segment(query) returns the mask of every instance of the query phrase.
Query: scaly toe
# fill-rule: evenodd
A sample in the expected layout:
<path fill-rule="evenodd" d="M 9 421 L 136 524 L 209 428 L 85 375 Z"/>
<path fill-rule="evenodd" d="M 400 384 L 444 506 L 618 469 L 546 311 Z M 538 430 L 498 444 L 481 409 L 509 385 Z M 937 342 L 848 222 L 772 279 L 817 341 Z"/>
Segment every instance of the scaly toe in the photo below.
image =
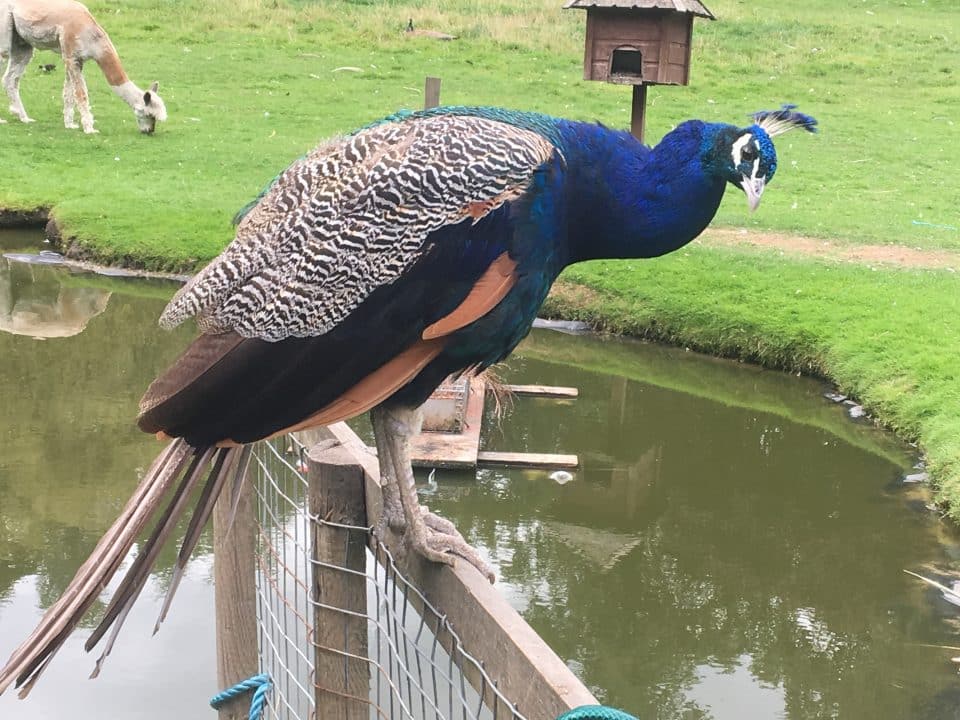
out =
<path fill-rule="evenodd" d="M 496 578 L 495 574 L 473 547 L 469 545 L 451 522 L 429 512 L 422 510 L 426 533 L 422 547 L 412 538 L 411 544 L 414 550 L 426 558 L 435 562 L 442 562 L 452 566 L 456 557 L 461 558 L 477 569 L 489 582 L 494 583 Z"/>
<path fill-rule="evenodd" d="M 458 538 L 463 539 L 461 535 L 452 522 L 429 511 L 426 506 L 421 506 L 421 513 L 425 524 L 428 528 L 445 535 L 450 535 Z"/>

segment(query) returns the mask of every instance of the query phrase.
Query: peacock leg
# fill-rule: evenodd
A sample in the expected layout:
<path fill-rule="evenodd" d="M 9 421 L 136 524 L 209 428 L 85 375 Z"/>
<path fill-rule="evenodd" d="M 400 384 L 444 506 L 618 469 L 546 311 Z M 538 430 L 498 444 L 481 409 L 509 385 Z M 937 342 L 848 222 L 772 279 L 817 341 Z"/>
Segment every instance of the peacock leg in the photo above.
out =
<path fill-rule="evenodd" d="M 388 436 L 387 427 L 387 412 L 375 407 L 370 414 L 376 442 L 383 500 L 383 509 L 380 521 L 381 528 L 386 527 L 403 534 L 406 528 L 406 520 L 400 497 L 399 487 L 394 469 L 391 444 L 385 440 Z"/>
<path fill-rule="evenodd" d="M 382 414 L 374 424 L 374 430 L 377 437 L 378 453 L 386 451 L 380 466 L 390 465 L 390 476 L 395 479 L 406 523 L 404 540 L 410 547 L 428 560 L 453 565 L 456 557 L 461 557 L 475 567 L 493 583 L 495 575 L 473 547 L 469 545 L 451 522 L 433 514 L 419 504 L 417 496 L 409 449 L 411 439 L 419 433 L 422 425 L 422 413 L 420 409 L 394 406 L 389 408 L 379 407 L 372 412 L 373 417 Z"/>

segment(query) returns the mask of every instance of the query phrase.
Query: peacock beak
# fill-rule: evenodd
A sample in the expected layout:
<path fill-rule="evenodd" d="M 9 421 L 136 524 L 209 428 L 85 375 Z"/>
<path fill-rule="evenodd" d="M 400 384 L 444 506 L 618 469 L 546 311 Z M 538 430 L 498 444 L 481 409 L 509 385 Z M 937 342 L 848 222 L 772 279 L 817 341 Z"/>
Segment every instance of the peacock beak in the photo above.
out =
<path fill-rule="evenodd" d="M 749 177 L 743 175 L 743 181 L 741 186 L 747 198 L 749 208 L 751 212 L 755 211 L 759 205 L 760 201 L 765 185 L 765 179 L 762 177 Z"/>

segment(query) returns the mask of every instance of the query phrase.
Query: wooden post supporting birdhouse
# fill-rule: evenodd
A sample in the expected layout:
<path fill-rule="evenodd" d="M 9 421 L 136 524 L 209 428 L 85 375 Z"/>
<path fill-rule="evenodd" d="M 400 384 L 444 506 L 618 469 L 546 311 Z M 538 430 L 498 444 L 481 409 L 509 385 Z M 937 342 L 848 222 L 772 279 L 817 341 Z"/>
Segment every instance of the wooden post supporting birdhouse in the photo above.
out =
<path fill-rule="evenodd" d="M 585 9 L 587 13 L 584 70 L 584 79 L 633 85 L 631 133 L 642 141 L 645 121 L 646 87 L 655 84 L 688 85 L 694 16 L 716 19 L 700 0 L 570 0 L 564 5 L 564 9 Z"/>

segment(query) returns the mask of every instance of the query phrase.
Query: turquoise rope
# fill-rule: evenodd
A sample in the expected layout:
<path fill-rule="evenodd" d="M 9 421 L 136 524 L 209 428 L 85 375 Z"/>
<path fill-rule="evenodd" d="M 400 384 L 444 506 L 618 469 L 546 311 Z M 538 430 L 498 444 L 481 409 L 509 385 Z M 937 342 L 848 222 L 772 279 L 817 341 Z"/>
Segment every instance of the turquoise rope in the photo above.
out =
<path fill-rule="evenodd" d="M 266 697 L 272 686 L 272 682 L 267 674 L 259 674 L 239 683 L 219 693 L 210 700 L 211 707 L 217 709 L 227 702 L 252 690 L 253 696 L 249 713 L 248 720 L 260 720 L 266 703 Z M 600 705 L 584 705 L 568 711 L 560 715 L 556 720 L 638 720 L 635 716 L 618 709 Z"/>
<path fill-rule="evenodd" d="M 560 715 L 556 720 L 637 720 L 637 718 L 621 710 L 601 705 L 584 705 L 568 711 Z"/>
<path fill-rule="evenodd" d="M 249 720 L 260 720 L 266 704 L 266 697 L 272 686 L 272 682 L 267 674 L 259 674 L 237 684 L 215 695 L 210 701 L 211 708 L 218 709 L 227 702 L 249 691 L 254 691 L 248 716 Z"/>

